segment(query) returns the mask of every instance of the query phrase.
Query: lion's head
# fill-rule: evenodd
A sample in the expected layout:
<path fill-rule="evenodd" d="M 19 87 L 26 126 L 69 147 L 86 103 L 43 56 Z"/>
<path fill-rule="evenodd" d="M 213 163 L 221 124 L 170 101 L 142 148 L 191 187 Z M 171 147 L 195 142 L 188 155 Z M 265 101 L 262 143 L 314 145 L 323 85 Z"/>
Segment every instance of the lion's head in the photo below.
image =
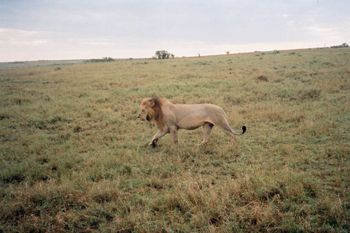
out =
<path fill-rule="evenodd" d="M 144 121 L 144 120 L 151 121 L 151 120 L 160 121 L 162 116 L 160 99 L 157 97 L 152 97 L 150 98 L 145 98 L 141 101 L 140 108 L 141 112 L 140 110 L 139 118 Z"/>

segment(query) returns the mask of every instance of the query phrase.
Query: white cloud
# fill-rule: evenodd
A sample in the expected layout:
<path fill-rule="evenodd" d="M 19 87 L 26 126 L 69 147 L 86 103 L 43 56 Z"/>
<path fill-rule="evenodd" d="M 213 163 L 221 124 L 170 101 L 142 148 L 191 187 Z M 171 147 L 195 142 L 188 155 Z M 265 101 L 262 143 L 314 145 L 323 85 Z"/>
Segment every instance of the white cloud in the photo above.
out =
<path fill-rule="evenodd" d="M 47 43 L 47 40 L 42 37 L 42 33 L 38 31 L 29 30 L 25 30 L 9 28 L 0 28 L 0 46 L 36 46 L 41 45 Z"/>
<path fill-rule="evenodd" d="M 97 38 L 85 38 L 77 40 L 83 45 L 94 46 L 110 46 L 114 45 L 114 42 L 109 39 Z"/>
<path fill-rule="evenodd" d="M 341 23 L 337 25 L 336 25 L 314 24 L 303 28 L 305 31 L 313 35 L 320 40 L 321 40 L 328 43 L 338 43 L 345 42 L 350 39 L 350 32 L 348 29 L 350 28 L 350 24 L 347 22 L 343 23 Z"/>

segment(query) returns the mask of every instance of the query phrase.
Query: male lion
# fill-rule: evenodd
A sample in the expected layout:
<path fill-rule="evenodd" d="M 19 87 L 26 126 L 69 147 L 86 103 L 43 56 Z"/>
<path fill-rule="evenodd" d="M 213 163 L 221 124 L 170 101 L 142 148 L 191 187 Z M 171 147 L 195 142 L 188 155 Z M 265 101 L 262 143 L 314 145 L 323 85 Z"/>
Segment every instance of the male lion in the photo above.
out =
<path fill-rule="evenodd" d="M 236 133 L 229 125 L 224 110 L 219 106 L 211 104 L 175 104 L 164 98 L 152 97 L 150 98 L 145 98 L 142 100 L 140 105 L 141 111 L 138 117 L 142 120 L 150 121 L 154 120 L 158 128 L 158 132 L 153 137 L 149 145 L 156 147 L 158 140 L 169 132 L 172 136 L 174 143 L 178 143 L 177 132 L 180 129 L 192 130 L 202 126 L 203 130 L 203 140 L 201 144 L 207 144 L 212 128 L 216 125 L 220 127 L 224 132 L 231 136 L 232 140 L 232 143 L 235 143 L 235 135 L 240 135 L 244 134 L 246 130 L 246 126 L 242 126 L 242 133 Z"/>

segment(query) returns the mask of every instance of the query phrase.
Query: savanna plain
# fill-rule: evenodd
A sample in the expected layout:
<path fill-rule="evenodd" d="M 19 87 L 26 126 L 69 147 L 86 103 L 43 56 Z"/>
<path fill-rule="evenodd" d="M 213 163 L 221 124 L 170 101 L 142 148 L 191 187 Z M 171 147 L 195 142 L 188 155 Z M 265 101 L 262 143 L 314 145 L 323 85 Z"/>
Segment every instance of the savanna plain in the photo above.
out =
<path fill-rule="evenodd" d="M 58 64 L 0 69 L 0 232 L 299 232 L 350 232 L 350 48 L 313 49 L 246 53 L 240 54 L 160 60 L 145 59 L 121 60 L 100 63 Z M 178 103 L 211 103 L 219 105 L 225 110 L 231 126 L 237 130 L 243 125 L 247 125 L 247 133 L 237 138 L 237 144 L 233 147 L 228 136 L 214 126 L 209 145 L 199 147 L 202 137 L 201 129 L 179 132 L 179 146 L 174 146 L 169 135 L 161 139 L 156 149 L 147 146 L 156 130 L 155 126 L 137 119 L 141 99 L 153 95 L 166 97 Z"/>

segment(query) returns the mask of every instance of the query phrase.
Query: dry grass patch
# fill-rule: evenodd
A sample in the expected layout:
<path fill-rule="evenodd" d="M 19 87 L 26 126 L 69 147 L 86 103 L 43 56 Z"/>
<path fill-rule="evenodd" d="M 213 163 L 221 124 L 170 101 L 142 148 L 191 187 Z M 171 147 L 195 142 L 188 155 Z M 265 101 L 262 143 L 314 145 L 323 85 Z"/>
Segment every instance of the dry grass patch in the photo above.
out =
<path fill-rule="evenodd" d="M 151 60 L 120 60 L 108 63 L 94 63 L 0 69 L 0 232 L 348 232 L 349 220 L 350 124 L 348 82 L 350 59 L 349 49 L 340 49 L 318 49 L 239 54 L 232 55 L 174 59 L 165 61 Z M 232 148 L 227 135 L 214 127 L 208 146 L 198 147 L 202 135 L 201 130 L 180 131 L 180 146 L 174 146 L 169 135 L 161 139 L 158 148 L 152 149 L 146 146 L 156 131 L 155 127 L 136 120 L 141 99 L 154 94 L 169 98 L 179 103 L 211 103 L 219 105 L 226 111 L 231 126 L 237 129 L 242 124 L 248 125 L 246 135 L 237 138 L 238 145 Z"/>

